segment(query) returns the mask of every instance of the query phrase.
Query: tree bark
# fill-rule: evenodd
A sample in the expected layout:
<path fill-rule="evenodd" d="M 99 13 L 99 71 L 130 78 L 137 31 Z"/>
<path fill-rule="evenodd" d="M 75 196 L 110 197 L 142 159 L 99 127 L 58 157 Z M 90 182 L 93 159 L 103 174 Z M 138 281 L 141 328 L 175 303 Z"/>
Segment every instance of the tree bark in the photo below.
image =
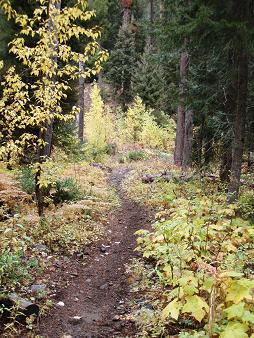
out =
<path fill-rule="evenodd" d="M 240 186 L 240 181 L 242 162 L 244 147 L 245 128 L 246 118 L 247 99 L 248 83 L 248 58 L 246 50 L 244 48 L 237 53 L 238 78 L 237 85 L 237 102 L 233 128 L 234 132 L 232 148 L 232 157 L 231 174 L 229 188 L 229 201 L 231 202 L 235 201 L 238 197 Z"/>
<path fill-rule="evenodd" d="M 84 85 L 85 83 L 84 78 L 82 75 L 84 68 L 83 62 L 81 61 L 79 61 L 79 68 L 80 72 L 79 81 L 79 105 L 80 111 L 77 118 L 78 134 L 79 139 L 82 143 L 84 140 L 84 88 L 85 90 Z"/>
<path fill-rule="evenodd" d="M 49 26 L 48 28 L 51 35 L 52 33 L 53 39 L 52 46 L 49 48 L 52 48 L 52 52 L 56 50 L 58 46 L 58 39 L 53 17 L 51 12 L 50 11 L 51 6 L 54 5 L 55 9 L 59 11 L 60 11 L 61 7 L 61 0 L 58 0 L 54 2 L 51 0 L 49 2 L 48 12 L 49 20 Z M 45 145 L 43 153 L 43 156 L 50 157 L 51 155 L 52 148 L 53 128 L 53 122 L 54 124 L 53 117 L 46 127 L 45 138 L 44 140 L 46 144 Z M 53 56 L 52 55 L 52 59 L 54 63 L 57 63 L 57 57 Z M 57 79 L 53 79 L 54 82 Z"/>
<path fill-rule="evenodd" d="M 231 144 L 228 144 L 223 151 L 222 156 L 222 158 L 220 168 L 220 181 L 223 182 L 229 182 L 230 180 L 230 171 L 232 163 L 232 148 Z"/>
<path fill-rule="evenodd" d="M 124 8 L 123 11 L 122 27 L 122 29 L 125 31 L 127 31 L 131 22 L 131 14 L 132 16 L 131 9 L 129 8 Z"/>
<path fill-rule="evenodd" d="M 159 5 L 159 15 L 161 22 L 163 20 L 164 16 L 164 10 L 165 12 L 164 4 L 164 0 L 160 0 Z"/>
<path fill-rule="evenodd" d="M 148 48 L 148 49 L 152 49 L 153 45 L 154 45 L 154 41 L 153 32 L 152 33 L 151 29 L 154 23 L 154 0 L 149 0 L 148 5 L 148 14 L 149 30 L 150 30 L 147 38 L 147 42 L 146 44 Z"/>
<path fill-rule="evenodd" d="M 181 55 L 180 64 L 180 74 L 179 97 L 179 104 L 177 112 L 177 119 L 176 136 L 175 145 L 174 160 L 174 164 L 178 166 L 182 166 L 183 162 L 184 136 L 185 138 L 185 114 L 186 106 L 185 108 L 186 102 L 187 79 L 189 64 L 189 56 L 187 52 L 183 52 Z"/>
<path fill-rule="evenodd" d="M 44 162 L 46 158 L 51 156 L 52 146 L 53 130 L 53 126 L 54 120 L 51 116 L 50 122 L 46 126 L 46 131 L 40 131 L 40 134 L 39 138 L 44 141 L 45 145 L 43 148 L 38 149 L 37 156 L 37 161 L 39 165 L 35 177 L 35 191 L 37 207 L 39 216 L 43 218 L 44 212 L 44 193 L 42 188 L 40 187 L 41 167 L 40 165 Z M 48 28 L 49 34 L 51 34 L 53 38 L 52 39 L 52 45 L 48 47 L 52 50 L 52 59 L 53 63 L 57 64 L 57 58 L 54 54 L 58 47 L 58 36 L 54 22 L 54 18 L 51 12 L 52 5 L 59 12 L 61 8 L 61 0 L 54 1 L 50 0 L 48 6 L 48 15 L 49 19 Z M 53 77 L 52 81 L 55 82 L 57 78 Z"/>
<path fill-rule="evenodd" d="M 190 168 L 192 165 L 192 154 L 193 134 L 193 111 L 191 110 L 187 110 L 185 114 L 185 123 L 184 138 L 183 155 L 183 159 L 182 164 L 184 168 Z"/>

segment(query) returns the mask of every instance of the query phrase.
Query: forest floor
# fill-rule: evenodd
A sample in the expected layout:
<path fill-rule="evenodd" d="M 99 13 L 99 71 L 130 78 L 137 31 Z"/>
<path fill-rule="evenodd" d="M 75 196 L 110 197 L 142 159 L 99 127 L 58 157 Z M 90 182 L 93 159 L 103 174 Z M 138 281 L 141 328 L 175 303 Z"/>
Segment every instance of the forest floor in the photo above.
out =
<path fill-rule="evenodd" d="M 126 266 L 137 254 L 134 250 L 136 244 L 135 231 L 141 228 L 149 227 L 150 209 L 138 204 L 126 196 L 121 186 L 122 181 L 128 176 L 129 168 L 119 168 L 113 170 L 109 178 L 110 184 L 117 192 L 121 205 L 109 214 L 107 232 L 103 239 L 91 246 L 87 253 L 87 259 L 84 265 L 79 263 L 75 260 L 69 262 L 68 267 L 57 273 L 68 276 L 73 275 L 74 277 L 66 288 L 58 291 L 56 295 L 56 305 L 47 316 L 41 319 L 39 327 L 39 335 L 46 338 L 70 337 L 81 338 L 131 337 L 135 337 L 135 327 L 130 316 L 128 316 L 131 297 Z"/>

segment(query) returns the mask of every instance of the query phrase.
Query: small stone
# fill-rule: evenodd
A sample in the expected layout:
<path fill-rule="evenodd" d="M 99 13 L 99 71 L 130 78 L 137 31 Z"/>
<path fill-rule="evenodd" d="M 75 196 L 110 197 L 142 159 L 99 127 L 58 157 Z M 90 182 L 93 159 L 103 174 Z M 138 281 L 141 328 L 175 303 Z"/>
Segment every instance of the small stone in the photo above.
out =
<path fill-rule="evenodd" d="M 113 321 L 119 321 L 121 319 L 119 315 L 115 315 L 113 318 Z"/>
<path fill-rule="evenodd" d="M 83 317 L 79 316 L 74 316 L 70 318 L 69 321 L 71 324 L 75 325 L 81 323 L 83 319 Z"/>
<path fill-rule="evenodd" d="M 152 311 L 154 310 L 154 306 L 152 304 L 146 303 L 148 304 L 144 304 L 144 308 L 145 308 Z"/>
<path fill-rule="evenodd" d="M 36 294 L 42 292 L 44 292 L 46 289 L 46 285 L 44 284 L 35 284 L 31 286 L 30 290 L 32 294 Z"/>
<path fill-rule="evenodd" d="M 89 278 L 85 280 L 85 282 L 90 283 L 93 281 Z"/>
<path fill-rule="evenodd" d="M 106 248 L 105 247 L 101 247 L 100 250 L 103 254 L 104 253 L 106 252 Z"/>
<path fill-rule="evenodd" d="M 55 305 L 59 307 L 64 307 L 65 305 L 65 303 L 61 301 L 60 301 Z"/>
<path fill-rule="evenodd" d="M 49 250 L 47 246 L 43 244 L 36 244 L 34 247 L 35 250 L 37 251 L 44 252 L 48 252 Z"/>
<path fill-rule="evenodd" d="M 108 288 L 108 283 L 106 283 L 100 286 L 101 291 L 102 290 L 104 290 Z"/>

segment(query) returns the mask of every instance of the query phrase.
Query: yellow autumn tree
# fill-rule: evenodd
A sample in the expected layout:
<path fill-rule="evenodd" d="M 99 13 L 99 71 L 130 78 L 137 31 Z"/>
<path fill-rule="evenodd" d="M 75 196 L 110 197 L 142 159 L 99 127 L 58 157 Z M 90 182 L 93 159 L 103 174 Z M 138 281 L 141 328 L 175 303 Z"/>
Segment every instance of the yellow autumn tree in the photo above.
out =
<path fill-rule="evenodd" d="M 107 146 L 113 138 L 114 132 L 113 122 L 107 107 L 105 106 L 100 94 L 100 90 L 97 84 L 94 84 L 92 88 L 91 95 L 91 108 L 87 113 L 85 119 L 85 135 L 88 149 L 89 153 L 93 153 L 95 155 L 99 155 L 105 152 Z"/>
<path fill-rule="evenodd" d="M 146 108 L 141 98 L 137 96 L 132 104 L 128 109 L 125 117 L 123 127 L 124 127 L 123 134 L 124 139 L 129 142 L 138 142 L 140 139 L 141 134 L 144 120 L 144 117 L 146 112 Z"/>
<path fill-rule="evenodd" d="M 4 90 L 0 99 L 1 128 L 0 137 L 0 159 L 8 161 L 14 161 L 25 152 L 28 148 L 33 149 L 36 156 L 34 167 L 36 171 L 36 192 L 39 215 L 43 215 L 43 203 L 42 188 L 48 183 L 41 180 L 41 166 L 49 152 L 44 150 L 49 146 L 53 123 L 56 119 L 66 121 L 75 116 L 79 110 L 74 105 L 68 114 L 63 113 L 61 102 L 66 98 L 69 87 L 69 81 L 82 76 L 86 78 L 96 74 L 101 71 L 101 63 L 107 59 L 107 52 L 101 49 L 97 41 L 101 33 L 95 28 L 85 28 L 78 22 L 87 22 L 95 15 L 95 11 L 87 11 L 87 0 L 76 0 L 73 6 L 61 8 L 59 0 L 33 0 L 37 5 L 31 17 L 18 13 L 13 9 L 9 0 L 0 0 L 0 7 L 6 14 L 10 20 L 14 20 L 16 24 L 20 26 L 20 31 L 10 45 L 10 50 L 23 65 L 24 73 L 29 74 L 33 79 L 32 83 L 24 82 L 21 76 L 16 73 L 15 67 L 11 67 L 7 72 L 3 84 Z M 70 41 L 78 40 L 83 36 L 87 42 L 81 54 L 71 49 Z M 81 75 L 78 65 L 79 60 L 83 62 L 84 69 Z"/>

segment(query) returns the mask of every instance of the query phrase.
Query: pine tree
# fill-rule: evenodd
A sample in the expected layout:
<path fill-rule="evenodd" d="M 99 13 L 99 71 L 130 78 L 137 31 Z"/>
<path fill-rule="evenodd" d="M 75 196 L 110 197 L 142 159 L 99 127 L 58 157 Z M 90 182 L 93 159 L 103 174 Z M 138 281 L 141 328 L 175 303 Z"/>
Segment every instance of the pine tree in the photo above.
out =
<path fill-rule="evenodd" d="M 111 53 L 109 61 L 106 67 L 107 70 L 106 75 L 109 81 L 113 85 L 114 94 L 117 100 L 122 106 L 125 111 L 127 105 L 132 101 L 133 97 L 132 79 L 135 71 L 138 57 L 136 49 L 135 34 L 128 30 L 120 29 L 117 41 L 113 51 Z"/>
<path fill-rule="evenodd" d="M 160 111 L 164 111 L 165 107 L 166 96 L 165 89 L 166 88 L 165 79 L 163 68 L 158 62 L 157 55 L 151 53 L 151 49 L 147 47 L 144 52 L 142 56 L 140 61 L 138 61 L 137 66 L 133 78 L 133 88 L 134 94 L 140 96 L 145 104 L 150 107 L 155 109 L 155 113 Z"/>

